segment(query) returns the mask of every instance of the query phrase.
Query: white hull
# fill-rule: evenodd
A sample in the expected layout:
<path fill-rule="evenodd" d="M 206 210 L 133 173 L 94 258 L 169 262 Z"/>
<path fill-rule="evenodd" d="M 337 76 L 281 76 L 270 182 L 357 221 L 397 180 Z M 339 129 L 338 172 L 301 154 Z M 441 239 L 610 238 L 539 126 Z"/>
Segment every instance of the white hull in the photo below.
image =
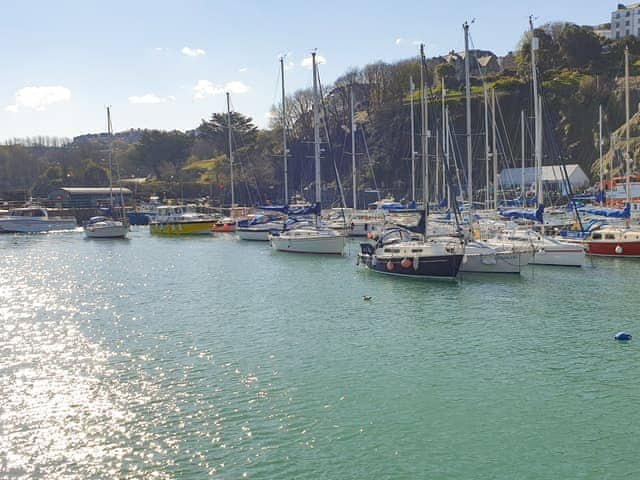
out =
<path fill-rule="evenodd" d="M 528 253 L 508 252 L 497 252 L 494 254 L 466 254 L 463 260 L 460 268 L 460 272 L 467 273 L 520 273 L 522 268 L 527 265 L 530 257 Z"/>
<path fill-rule="evenodd" d="M 532 253 L 528 264 L 536 265 L 559 266 L 580 267 L 584 264 L 585 254 L 582 246 L 571 243 L 564 242 L 551 238 L 538 236 L 525 232 L 521 234 L 509 234 L 503 239 L 491 239 L 486 242 L 493 247 L 512 249 L 516 251 Z"/>
<path fill-rule="evenodd" d="M 342 255 L 345 245 L 345 237 L 337 235 L 333 236 L 324 235 L 300 237 L 290 237 L 288 235 L 270 236 L 271 247 L 278 251 L 300 253 L 331 254 Z"/>
<path fill-rule="evenodd" d="M 270 230 L 258 230 L 242 229 L 238 228 L 236 231 L 238 235 L 239 239 L 249 241 L 268 241 L 269 239 Z"/>
<path fill-rule="evenodd" d="M 51 231 L 68 230 L 76 229 L 77 225 L 75 219 L 57 219 L 53 218 L 45 219 L 26 217 L 17 219 L 7 218 L 0 219 L 0 232 L 23 233 L 35 233 Z"/>
<path fill-rule="evenodd" d="M 120 225 L 96 225 L 85 227 L 85 234 L 87 238 L 125 238 L 129 230 L 127 226 L 120 223 Z"/>
<path fill-rule="evenodd" d="M 530 264 L 538 265 L 561 266 L 566 266 L 581 267 L 583 264 L 585 256 L 585 252 L 581 247 L 574 249 L 555 249 L 552 247 L 547 248 L 545 247 L 536 251 L 531 259 Z M 572 245 L 573 247 L 577 247 L 576 245 Z"/>

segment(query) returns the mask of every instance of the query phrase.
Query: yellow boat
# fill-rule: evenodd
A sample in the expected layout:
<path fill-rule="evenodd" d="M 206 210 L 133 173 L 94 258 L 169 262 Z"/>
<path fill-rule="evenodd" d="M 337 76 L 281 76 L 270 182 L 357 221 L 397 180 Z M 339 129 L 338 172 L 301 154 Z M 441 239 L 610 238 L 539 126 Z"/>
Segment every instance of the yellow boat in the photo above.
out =
<path fill-rule="evenodd" d="M 217 222 L 217 218 L 211 215 L 197 213 L 192 211 L 188 206 L 159 206 L 156 217 L 150 221 L 150 233 L 164 235 L 182 235 L 211 234 L 212 227 Z"/>

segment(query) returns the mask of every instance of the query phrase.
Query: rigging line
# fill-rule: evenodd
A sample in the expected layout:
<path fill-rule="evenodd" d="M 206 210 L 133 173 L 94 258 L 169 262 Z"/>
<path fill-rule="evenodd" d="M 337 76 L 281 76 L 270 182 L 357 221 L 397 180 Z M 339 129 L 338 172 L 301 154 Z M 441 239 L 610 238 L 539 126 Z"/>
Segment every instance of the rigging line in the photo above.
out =
<path fill-rule="evenodd" d="M 346 203 L 342 186 L 334 155 L 332 144 L 328 129 L 327 122 L 328 115 L 322 84 L 320 77 L 319 69 L 316 66 L 316 71 L 319 88 L 320 100 L 322 107 L 322 122 L 326 137 L 329 150 L 329 154 L 332 161 L 335 176 L 343 208 L 345 209 Z"/>

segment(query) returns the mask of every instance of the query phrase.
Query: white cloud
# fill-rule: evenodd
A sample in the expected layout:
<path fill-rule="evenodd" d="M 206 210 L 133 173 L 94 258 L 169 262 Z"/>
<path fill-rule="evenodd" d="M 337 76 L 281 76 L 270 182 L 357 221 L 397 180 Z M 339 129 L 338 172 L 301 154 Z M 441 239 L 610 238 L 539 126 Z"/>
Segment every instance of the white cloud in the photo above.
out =
<path fill-rule="evenodd" d="M 191 48 L 187 46 L 184 46 L 181 51 L 183 55 L 193 57 L 201 56 L 206 54 L 205 50 L 204 50 L 200 48 Z"/>
<path fill-rule="evenodd" d="M 397 37 L 394 42 L 395 42 L 396 45 L 399 45 L 403 43 L 404 41 L 405 40 L 401 37 Z"/>
<path fill-rule="evenodd" d="M 246 67 L 241 67 L 243 68 L 239 68 L 238 71 L 239 73 L 243 73 L 248 71 L 248 68 Z"/>
<path fill-rule="evenodd" d="M 163 52 L 168 51 L 168 49 L 163 47 L 157 47 L 153 49 L 157 52 Z"/>
<path fill-rule="evenodd" d="M 251 89 L 241 81 L 230 81 L 232 82 L 228 82 L 225 86 L 225 90 L 231 93 L 238 94 L 242 94 L 247 92 Z"/>
<path fill-rule="evenodd" d="M 31 86 L 22 88 L 15 93 L 15 104 L 6 106 L 5 111 L 16 112 L 21 108 L 30 108 L 37 111 L 44 111 L 48 105 L 63 102 L 68 102 L 71 98 L 71 92 L 68 88 L 61 86 Z"/>
<path fill-rule="evenodd" d="M 251 88 L 240 81 L 232 81 L 227 83 L 223 86 L 217 85 L 208 80 L 199 80 L 193 88 L 194 98 L 197 99 L 203 99 L 209 96 L 213 96 L 227 92 L 235 94 L 240 94 L 248 92 Z"/>
<path fill-rule="evenodd" d="M 212 96 L 220 94 L 224 92 L 224 88 L 219 86 L 214 85 L 211 81 L 207 80 L 199 80 L 193 88 L 194 96 L 195 99 L 203 99 L 208 96 Z"/>
<path fill-rule="evenodd" d="M 301 66 L 307 68 L 312 68 L 312 57 L 311 56 L 304 58 L 301 63 Z M 326 64 L 326 58 L 320 55 L 316 54 L 316 63 L 317 65 L 322 64 Z"/>
<path fill-rule="evenodd" d="M 134 104 L 155 104 L 164 103 L 168 100 L 175 101 L 175 96 L 161 97 L 158 96 L 153 93 L 148 93 L 141 96 L 132 96 L 128 97 L 129 103 Z"/>

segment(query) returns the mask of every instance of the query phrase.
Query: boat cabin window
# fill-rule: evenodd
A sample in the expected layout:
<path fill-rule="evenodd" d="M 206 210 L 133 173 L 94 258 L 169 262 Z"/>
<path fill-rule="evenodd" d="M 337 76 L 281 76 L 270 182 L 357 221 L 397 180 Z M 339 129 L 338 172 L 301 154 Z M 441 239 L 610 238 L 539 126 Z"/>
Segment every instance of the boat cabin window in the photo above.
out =
<path fill-rule="evenodd" d="M 615 239 L 615 235 L 613 234 L 605 234 L 605 239 L 609 240 L 613 240 Z"/>
<path fill-rule="evenodd" d="M 411 240 L 411 235 L 407 231 L 401 230 L 394 230 L 384 235 L 379 242 L 384 246 L 396 243 L 403 242 L 407 242 Z"/>
<path fill-rule="evenodd" d="M 602 239 L 602 235 L 599 233 L 593 233 L 592 235 L 592 239 L 594 240 L 598 240 Z"/>

